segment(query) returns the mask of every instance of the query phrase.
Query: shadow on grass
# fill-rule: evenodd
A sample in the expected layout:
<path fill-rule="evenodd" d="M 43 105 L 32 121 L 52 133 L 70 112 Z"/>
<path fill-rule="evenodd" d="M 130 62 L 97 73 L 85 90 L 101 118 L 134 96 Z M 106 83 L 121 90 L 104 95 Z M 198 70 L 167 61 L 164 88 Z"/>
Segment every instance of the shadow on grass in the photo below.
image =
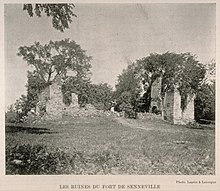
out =
<path fill-rule="evenodd" d="M 31 134 L 53 134 L 58 132 L 53 132 L 49 130 L 51 129 L 43 128 L 39 128 L 28 126 L 19 125 L 15 124 L 5 124 L 5 132 L 8 133 L 17 133 L 19 132 Z"/>

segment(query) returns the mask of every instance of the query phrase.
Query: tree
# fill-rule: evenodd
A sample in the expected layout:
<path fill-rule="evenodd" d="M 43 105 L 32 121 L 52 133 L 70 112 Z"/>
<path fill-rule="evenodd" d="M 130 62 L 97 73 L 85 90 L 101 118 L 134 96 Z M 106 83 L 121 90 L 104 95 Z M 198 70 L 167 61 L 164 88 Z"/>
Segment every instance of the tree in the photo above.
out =
<path fill-rule="evenodd" d="M 28 111 L 27 110 L 28 106 L 27 108 L 27 97 L 24 95 L 20 95 L 22 96 L 18 99 L 17 99 L 15 103 L 11 105 L 8 111 L 6 112 L 5 117 L 6 122 L 15 123 L 23 122 L 24 118 L 26 115 Z"/>
<path fill-rule="evenodd" d="M 28 65 L 34 68 L 32 72 L 28 71 L 28 82 L 26 86 L 27 88 L 27 98 L 25 106 L 23 109 L 24 113 L 22 114 L 27 115 L 27 112 L 36 107 L 38 100 L 39 93 L 45 88 L 50 85 L 57 75 L 61 75 L 63 79 L 67 81 L 67 71 L 74 71 L 74 80 L 79 84 L 89 80 L 90 69 L 91 67 L 90 63 L 91 57 L 86 55 L 85 50 L 81 49 L 80 45 L 76 44 L 75 41 L 71 41 L 68 39 L 58 41 L 50 41 L 48 44 L 42 45 L 39 42 L 35 42 L 34 45 L 28 46 L 24 46 L 19 48 L 18 55 L 22 57 L 26 61 Z"/>
<path fill-rule="evenodd" d="M 139 76 L 136 75 L 136 71 L 135 64 L 131 64 L 129 65 L 128 65 L 127 69 L 123 70 L 122 75 L 121 73 L 118 77 L 118 82 L 115 87 L 116 89 L 114 93 L 114 98 L 116 101 L 116 105 L 115 109 L 118 111 L 121 111 L 126 109 L 127 108 L 135 110 L 137 109 L 137 105 L 141 90 L 140 87 L 140 80 Z"/>
<path fill-rule="evenodd" d="M 97 109 L 102 110 L 110 110 L 112 102 L 113 101 L 112 96 L 113 92 L 111 87 L 106 83 L 101 83 L 99 84 L 91 84 L 89 89 L 88 102 L 89 103 L 95 106 Z"/>
<path fill-rule="evenodd" d="M 142 111 L 148 112 L 151 104 L 151 91 L 153 83 L 159 78 L 161 79 L 161 90 L 158 96 L 162 103 L 162 116 L 164 109 L 164 103 L 165 93 L 171 91 L 179 91 L 181 98 L 181 108 L 183 112 L 187 105 L 187 101 L 189 94 L 197 94 L 203 82 L 205 76 L 206 70 L 203 64 L 198 61 L 195 56 L 189 53 L 182 53 L 180 54 L 167 52 L 163 54 L 157 54 L 155 53 L 143 58 L 138 60 L 127 68 L 123 73 L 119 76 L 115 94 L 117 98 L 118 102 L 119 108 L 126 105 L 131 104 L 132 108 L 137 111 L 140 110 L 140 104 L 142 104 Z M 140 98 L 140 84 L 141 82 L 144 86 L 145 94 Z"/>
<path fill-rule="evenodd" d="M 87 104 L 91 104 L 95 106 L 97 109 L 102 110 L 110 110 L 112 101 L 112 96 L 113 92 L 112 89 L 107 83 L 93 84 L 88 80 L 83 81 L 79 81 L 75 78 L 73 77 L 69 77 L 64 83 L 62 87 L 63 94 L 64 96 L 66 91 L 66 103 L 70 105 L 71 99 L 70 101 L 71 94 L 68 95 L 69 92 L 73 92 L 77 94 L 78 96 L 78 100 L 81 107 L 83 107 Z"/>
<path fill-rule="evenodd" d="M 72 104 L 71 103 L 71 93 L 76 93 L 78 96 L 78 101 L 81 107 L 85 106 L 88 102 L 88 97 L 90 94 L 90 89 L 91 83 L 90 79 L 82 79 L 78 78 L 75 76 L 68 76 L 70 77 L 66 78 L 62 85 L 62 94 L 63 92 L 64 100 L 62 101 L 68 105 Z"/>
<path fill-rule="evenodd" d="M 206 63 L 206 73 L 203 83 L 208 84 L 213 84 L 215 83 L 216 73 L 216 63 L 214 59 L 212 59 L 211 62 L 210 61 L 207 65 Z"/>
<path fill-rule="evenodd" d="M 147 98 L 151 101 L 150 94 L 152 85 L 155 80 L 160 77 L 161 79 L 161 94 L 160 94 L 162 102 L 163 107 L 165 93 L 171 91 L 178 90 L 181 96 L 181 107 L 183 111 L 186 106 L 188 95 L 197 93 L 200 86 L 205 76 L 206 69 L 202 64 L 197 61 L 195 56 L 187 53 L 178 54 L 174 53 L 167 52 L 163 54 L 151 54 L 147 57 L 136 61 L 136 69 L 147 85 L 147 91 L 148 93 Z M 163 113 L 163 108 L 162 109 L 162 115 Z"/>
<path fill-rule="evenodd" d="M 65 77 L 68 70 L 71 70 L 75 72 L 75 77 L 78 79 L 84 79 L 88 78 L 88 75 L 91 67 L 90 63 L 91 57 L 86 55 L 84 50 L 74 41 L 70 41 L 69 39 L 58 41 L 54 41 L 56 42 L 50 41 L 48 44 L 42 45 L 38 42 L 35 42 L 34 45 L 28 46 L 19 47 L 18 56 L 21 56 L 27 63 L 29 65 L 34 67 L 34 72 L 44 84 L 48 84 L 48 86 L 57 75 L 61 75 Z"/>
<path fill-rule="evenodd" d="M 18 122 L 18 115 L 16 111 L 15 112 L 14 104 L 10 105 L 5 113 L 5 123 L 14 123 Z"/>
<path fill-rule="evenodd" d="M 69 27 L 69 25 L 72 21 L 72 17 L 76 17 L 72 10 L 75 6 L 75 5 L 71 3 L 69 4 L 24 4 L 23 6 L 23 10 L 26 11 L 32 18 L 35 14 L 37 17 L 41 17 L 44 12 L 48 17 L 52 17 L 52 23 L 54 28 L 62 32 L 66 29 L 70 28 Z"/>
<path fill-rule="evenodd" d="M 200 122 L 200 119 L 211 120 L 215 120 L 215 72 L 215 66 L 216 64 L 214 60 L 211 61 L 211 62 L 206 65 L 206 73 L 205 77 L 201 86 L 199 87 L 198 92 L 196 95 L 195 102 L 195 119 Z"/>
<path fill-rule="evenodd" d="M 201 119 L 210 120 L 215 120 L 215 85 L 214 83 L 212 84 L 202 84 L 198 91 L 198 92 L 195 98 L 195 120 L 199 122 L 200 122 Z"/>
<path fill-rule="evenodd" d="M 36 107 L 38 101 L 38 97 L 41 91 L 47 86 L 41 78 L 39 78 L 39 76 L 36 71 L 32 72 L 28 71 L 28 73 L 27 78 L 28 78 L 26 86 L 27 92 L 27 105 L 26 103 L 27 109 L 25 110 L 29 111 L 33 108 L 37 108 Z"/>
<path fill-rule="evenodd" d="M 136 65 L 135 69 L 137 74 L 141 80 L 141 83 L 143 83 L 145 92 L 142 99 L 145 104 L 144 105 L 144 111 L 149 112 L 151 101 L 151 92 L 152 86 L 156 79 L 160 77 L 164 72 L 163 65 L 163 59 L 161 55 L 157 54 L 151 54 L 148 56 L 136 61 Z"/>

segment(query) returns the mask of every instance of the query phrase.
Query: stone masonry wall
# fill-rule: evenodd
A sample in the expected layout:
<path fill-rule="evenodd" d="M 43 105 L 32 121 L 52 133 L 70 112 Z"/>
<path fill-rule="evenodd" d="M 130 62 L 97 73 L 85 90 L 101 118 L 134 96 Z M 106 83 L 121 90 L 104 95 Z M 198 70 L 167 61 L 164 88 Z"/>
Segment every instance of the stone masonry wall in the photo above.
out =
<path fill-rule="evenodd" d="M 195 96 L 191 94 L 189 94 L 187 100 L 187 106 L 183 113 L 183 118 L 185 121 L 185 123 L 194 122 L 194 100 Z"/>
<path fill-rule="evenodd" d="M 165 94 L 164 107 L 164 118 L 174 124 L 184 125 L 190 122 L 193 122 L 194 120 L 194 96 L 192 95 L 188 95 L 186 110 L 182 111 L 181 106 L 181 97 L 178 90 L 176 90 L 172 92 L 168 92 Z"/>
<path fill-rule="evenodd" d="M 184 111 L 182 111 L 181 106 L 181 97 L 179 93 L 179 91 L 175 91 L 174 98 L 175 103 L 174 104 L 174 124 L 177 124 L 184 125 L 190 122 L 193 122 L 194 120 L 194 96 L 191 94 L 188 95 L 187 100 L 187 105 Z"/>
<path fill-rule="evenodd" d="M 182 111 L 181 106 L 181 97 L 179 93 L 180 92 L 176 90 L 171 92 L 166 92 L 165 94 L 163 106 L 163 116 L 165 120 L 169 121 L 174 124 L 186 124 L 194 121 L 194 96 L 192 95 L 188 95 L 186 110 Z M 159 78 L 152 84 L 151 97 L 151 101 L 150 112 L 152 112 L 152 107 L 156 106 L 158 110 L 162 110 L 162 103 L 160 95 L 161 87 L 161 78 Z"/>
<path fill-rule="evenodd" d="M 165 94 L 164 101 L 164 119 L 171 122 L 172 123 L 173 123 L 174 117 L 174 93 L 172 92 L 168 92 Z"/>
<path fill-rule="evenodd" d="M 61 80 L 62 79 L 58 76 L 52 84 L 51 86 L 50 84 L 50 98 L 46 105 L 46 111 L 48 115 L 52 117 L 52 116 L 55 117 L 61 118 L 63 114 L 63 111 L 65 107 L 65 104 L 63 102 L 63 98 L 62 91 L 61 86 L 62 88 Z"/>
<path fill-rule="evenodd" d="M 80 108 L 80 107 L 78 103 L 78 95 L 77 95 L 74 93 L 71 94 L 72 100 L 70 105 L 67 105 L 63 103 L 62 83 L 61 77 L 59 76 L 57 76 L 53 83 L 51 84 L 47 90 L 45 88 L 44 94 L 48 95 L 48 91 L 49 93 L 49 95 L 47 100 L 45 104 L 46 112 L 46 118 L 51 119 L 57 119 L 62 118 L 66 116 L 85 116 L 96 115 L 98 112 L 95 107 L 89 104 L 87 104 L 84 108 Z M 43 100 L 45 99 L 40 99 Z"/>
<path fill-rule="evenodd" d="M 152 109 L 155 105 L 159 111 L 160 109 L 161 111 L 161 101 L 160 97 L 161 85 L 161 78 L 159 78 L 155 80 L 152 85 L 151 94 L 151 103 L 150 110 L 152 113 Z"/>
<path fill-rule="evenodd" d="M 41 115 L 42 110 L 43 111 L 43 113 L 46 108 L 46 104 L 47 102 L 50 98 L 50 90 L 49 86 L 47 87 L 42 91 L 41 92 L 38 96 L 39 101 L 36 106 L 36 113 L 37 115 Z"/>

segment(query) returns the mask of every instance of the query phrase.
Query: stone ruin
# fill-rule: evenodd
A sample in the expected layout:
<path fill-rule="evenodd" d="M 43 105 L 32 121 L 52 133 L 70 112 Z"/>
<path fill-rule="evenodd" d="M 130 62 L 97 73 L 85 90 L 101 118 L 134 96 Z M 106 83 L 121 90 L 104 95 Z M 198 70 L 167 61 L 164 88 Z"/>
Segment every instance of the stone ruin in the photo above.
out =
<path fill-rule="evenodd" d="M 57 119 L 62 118 L 66 116 L 87 116 L 96 115 L 100 112 L 92 105 L 88 104 L 83 108 L 79 106 L 78 101 L 78 95 L 74 93 L 71 93 L 71 102 L 69 106 L 63 102 L 62 83 L 62 78 L 58 75 L 54 80 L 51 85 L 44 89 L 39 95 L 39 101 L 36 107 L 36 112 L 38 116 L 42 114 L 48 119 Z M 162 114 L 162 118 L 174 124 L 186 124 L 190 122 L 194 122 L 194 95 L 188 95 L 187 103 L 186 107 L 184 111 L 182 111 L 181 106 L 181 97 L 178 90 L 173 91 L 165 93 L 164 101 L 164 105 Z M 159 78 L 152 84 L 151 97 L 151 101 L 150 112 L 154 113 L 154 111 L 162 111 L 162 103 L 160 95 L 161 87 L 161 78 Z"/>
<path fill-rule="evenodd" d="M 78 101 L 78 95 L 74 93 L 71 93 L 71 101 L 70 105 L 65 104 L 63 101 L 62 84 L 62 80 L 61 76 L 58 75 L 54 80 L 51 85 L 47 87 L 38 95 L 39 101 L 36 107 L 36 111 L 37 115 L 41 115 L 42 112 L 46 118 L 49 119 L 58 119 L 62 118 L 66 116 L 83 116 L 96 115 L 98 111 L 93 105 L 89 104 L 82 108 L 79 104 Z"/>
<path fill-rule="evenodd" d="M 162 102 L 160 94 L 161 90 L 161 78 L 159 78 L 152 84 L 151 97 L 151 101 L 150 112 L 154 112 L 156 110 L 162 111 L 162 118 L 174 124 L 179 124 L 184 125 L 190 122 L 194 122 L 194 95 L 188 95 L 187 100 L 186 108 L 182 111 L 181 106 L 181 97 L 179 91 L 175 89 L 175 90 L 170 92 L 166 92 L 165 94 L 163 106 L 163 112 L 162 109 Z"/>

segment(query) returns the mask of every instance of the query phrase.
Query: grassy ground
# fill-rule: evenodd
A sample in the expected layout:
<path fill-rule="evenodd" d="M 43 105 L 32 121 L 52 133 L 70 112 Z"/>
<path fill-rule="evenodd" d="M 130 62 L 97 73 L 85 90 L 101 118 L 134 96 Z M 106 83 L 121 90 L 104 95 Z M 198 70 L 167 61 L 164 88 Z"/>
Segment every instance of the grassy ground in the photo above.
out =
<path fill-rule="evenodd" d="M 215 134 L 214 130 L 206 129 L 190 129 L 184 126 L 172 125 L 163 121 L 155 120 L 132 119 L 116 118 L 108 116 L 109 117 L 83 118 L 68 118 L 61 121 L 51 121 L 46 123 L 33 126 L 20 127 L 6 126 L 6 148 L 11 148 L 15 146 L 24 144 L 37 145 L 41 144 L 51 148 L 58 148 L 66 153 L 73 153 L 77 151 L 82 156 L 79 160 L 83 159 L 83 170 L 77 171 L 59 171 L 59 173 L 78 174 L 154 174 L 158 175 L 177 174 L 191 175 L 196 174 L 214 174 L 215 170 Z"/>

